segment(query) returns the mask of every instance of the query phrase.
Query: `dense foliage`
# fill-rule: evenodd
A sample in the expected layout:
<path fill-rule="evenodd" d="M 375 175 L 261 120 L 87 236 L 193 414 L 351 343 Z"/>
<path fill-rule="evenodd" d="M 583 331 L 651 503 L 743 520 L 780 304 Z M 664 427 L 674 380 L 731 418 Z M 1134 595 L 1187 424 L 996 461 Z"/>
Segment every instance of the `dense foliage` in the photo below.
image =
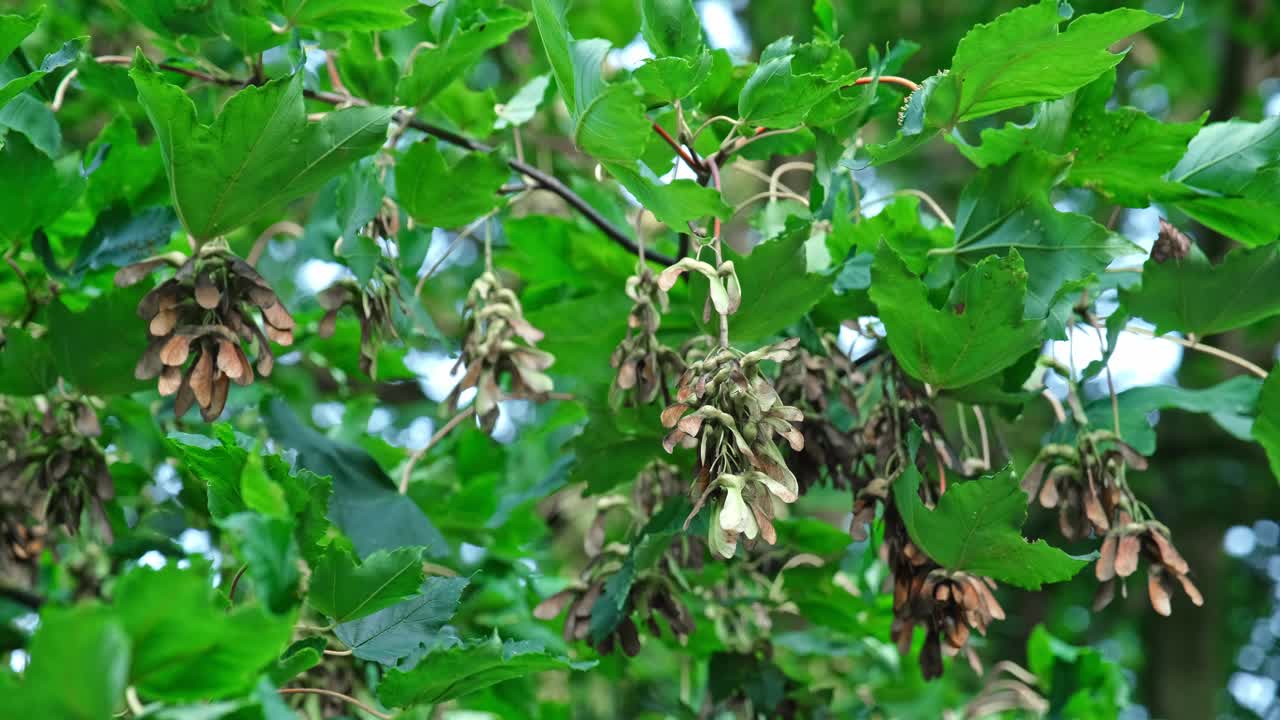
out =
<path fill-rule="evenodd" d="M 1189 102 L 1174 118 L 1125 103 L 1137 81 L 1188 47 L 1164 36 L 1216 6 L 1076 9 L 1054 0 L 1009 9 L 980 2 L 916 44 L 873 3 L 775 7 L 776 24 L 755 22 L 750 55 L 720 47 L 707 3 L 459 0 L 68 0 L 0 15 L 0 648 L 0 717 L 210 719 L 508 717 L 1116 717 L 1133 702 L 1135 660 L 1089 645 L 1157 616 L 1221 613 L 1227 582 L 1199 566 L 1220 540 L 1184 542 L 1211 505 L 1231 505 L 1237 522 L 1265 518 L 1280 465 L 1280 373 L 1272 371 L 1280 310 L 1280 120 L 1238 100 L 1212 108 L 1177 71 L 1161 77 Z M 1114 351 L 1135 336 L 1183 349 L 1198 370 L 1184 385 L 1119 382 Z M 1232 457 L 1230 469 L 1195 459 L 1189 435 Z M 1063 609 L 1088 607 L 1096 624 L 1062 623 Z M 1250 19 L 1267 47 L 1275 12 Z M 1145 679 L 1142 700 L 1177 716 Z M 1124 226 L 1139 212 L 1153 221 L 1149 237 Z"/>

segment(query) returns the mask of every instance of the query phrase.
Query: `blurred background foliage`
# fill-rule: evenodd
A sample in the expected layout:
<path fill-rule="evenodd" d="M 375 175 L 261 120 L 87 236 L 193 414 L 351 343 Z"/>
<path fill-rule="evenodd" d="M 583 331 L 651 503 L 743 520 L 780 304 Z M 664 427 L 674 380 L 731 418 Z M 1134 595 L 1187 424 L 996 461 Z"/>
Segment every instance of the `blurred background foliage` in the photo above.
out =
<path fill-rule="evenodd" d="M 1095 583 L 1090 573 L 1043 591 L 1002 593 L 1008 621 L 996 624 L 979 649 L 988 666 L 1005 657 L 1053 679 L 1049 694 L 1059 718 L 1280 718 L 1280 494 L 1262 453 L 1196 416 L 1169 409 L 1157 418 L 1159 452 L 1133 485 L 1177 536 L 1207 601 L 1202 609 L 1181 602 L 1170 619 L 1151 613 L 1141 591 L 1097 614 L 1089 609 Z M 494 443 L 466 424 L 416 469 L 410 496 L 452 545 L 445 564 L 472 581 L 454 623 L 474 636 L 491 630 L 564 648 L 557 625 L 532 619 L 533 606 L 577 575 L 585 561 L 582 546 L 598 498 L 579 495 L 593 475 L 614 473 L 622 458 L 605 450 L 567 463 L 563 452 L 585 417 L 576 405 L 506 402 Z M 827 613 L 823 628 L 775 618 L 772 661 L 733 677 L 711 670 L 711 695 L 802 688 L 816 717 L 936 717 L 973 699 L 984 681 L 958 662 L 940 680 L 925 685 L 913 660 L 899 658 L 886 637 L 890 616 L 872 543 L 841 544 L 848 496 L 820 489 L 800 501 L 791 520 L 780 524 L 781 546 L 823 556 L 834 575 L 801 601 L 800 614 Z M 458 300 L 481 269 L 476 238 L 456 250 L 424 290 L 426 312 L 409 320 L 429 330 L 406 355 L 393 347 L 380 353 L 377 382 L 356 367 L 359 327 L 345 315 L 330 340 L 305 333 L 271 378 L 234 394 L 229 418 L 251 436 L 264 416 L 272 426 L 309 425 L 342 453 L 357 447 L 391 470 L 438 429 L 459 323 Z M 1180 18 L 1138 36 L 1119 72 L 1115 100 L 1167 121 L 1280 115 L 1280 5 L 1266 0 L 1187 0 Z M 526 312 L 571 378 L 567 391 L 608 383 L 612 372 L 600 363 L 620 337 L 627 301 L 619 292 L 599 301 L 596 291 L 619 287 L 633 265 L 628 255 L 576 220 L 541 214 L 562 209 L 552 197 L 533 196 L 519 209 L 528 216 L 488 227 L 499 250 L 497 262 L 521 277 Z M 159 400 L 145 395 L 112 399 L 105 409 L 105 438 L 129 457 L 112 467 L 122 501 L 140 529 L 108 556 L 87 540 L 66 552 L 69 562 L 44 568 L 43 584 L 53 595 L 75 593 L 88 575 L 139 556 L 152 565 L 204 554 L 218 567 L 224 543 L 206 516 L 199 488 L 184 482 L 151 416 Z M 711 627 L 742 619 L 710 616 L 709 604 L 693 607 L 699 623 L 685 654 L 651 641 L 634 660 L 615 652 L 591 672 L 512 681 L 464 698 L 458 706 L 500 717 L 697 717 L 687 693 L 707 682 L 708 665 L 687 660 L 735 653 Z M 864 62 L 870 47 L 882 53 L 904 39 L 917 47 L 897 73 L 920 80 L 947 65 L 958 40 L 970 27 L 1020 4 L 1009 1 L 859 0 L 835 3 L 845 46 Z M 81 66 L 81 86 L 56 117 L 64 147 L 93 149 L 119 114 L 117 153 L 137 130 L 137 205 L 165 193 L 150 129 L 121 70 Z M 525 31 L 487 56 L 421 115 L 515 151 L 508 136 L 493 134 L 493 107 L 548 67 L 535 33 Z M 343 270 L 333 253 L 339 186 L 333 183 L 297 212 L 305 231 L 300 238 L 272 240 L 259 266 L 305 327 L 323 315 L 313 296 Z M 140 45 L 153 59 L 180 53 L 113 0 L 50 0 L 46 20 L 23 46 L 30 58 L 54 51 L 66 38 L 90 35 L 94 55 L 129 55 Z M 789 0 L 706 0 L 696 3 L 711 44 L 747 60 L 779 36 L 808 37 L 814 22 L 808 4 Z M 617 224 L 626 224 L 626 205 L 594 183 L 590 165 L 562 133 L 563 113 L 543 112 L 523 131 L 521 152 L 559 174 Z M 884 170 L 857 173 L 866 197 L 914 184 L 952 208 L 972 168 L 949 143 L 937 142 Z M 1174 380 L 1190 388 L 1215 384 L 1237 373 L 1231 365 L 1128 338 L 1113 358 L 1113 371 L 1132 385 Z M 634 0 L 583 0 L 568 16 L 575 37 L 607 37 L 618 49 L 609 60 L 622 73 L 644 55 Z M 996 426 L 996 444 L 1024 468 L 1053 420 L 1048 408 L 1034 404 L 1020 421 Z M 407 229 L 401 233 L 401 269 L 411 279 L 443 256 L 454 234 Z M 1235 352 L 1270 366 L 1280 325 L 1276 319 L 1217 339 Z M 49 232 L 57 258 L 72 258 L 95 216 L 86 210 L 68 213 Z M 414 25 L 380 34 L 380 52 L 402 64 L 431 30 L 424 11 Z M 110 272 L 93 269 L 67 284 L 62 301 L 84 308 L 110 284 Z M 1155 239 L 1158 209 L 1125 211 L 1115 225 L 1145 248 Z M 190 40 L 204 56 L 238 77 L 249 68 L 225 40 Z M 25 311 L 27 289 L 8 275 L 0 286 L 0 315 L 13 319 Z M 188 89 L 206 119 L 225 95 L 223 88 L 192 83 Z M 1054 200 L 1102 218 L 1087 192 L 1062 191 Z M 39 289 L 50 271 L 30 254 L 21 255 L 29 286 Z M 1051 351 L 1087 364 L 1091 349 L 1075 336 Z M 1027 534 L 1054 538 L 1055 517 L 1033 511 Z M 296 59 L 276 49 L 265 54 L 263 73 L 278 75 Z M 245 255 L 266 221 L 231 235 L 232 247 Z M 894 129 L 891 116 L 866 128 L 864 142 L 883 141 Z M 746 177 L 727 188 L 731 204 L 761 189 Z M 737 223 L 730 241 L 748 247 L 760 230 Z M 1199 240 L 1212 256 L 1225 254 L 1227 242 L 1206 232 Z M 351 69 L 345 82 L 377 91 L 378 80 Z M 1110 10 L 1117 3 L 1077 0 L 1076 13 Z M 42 2 L 8 0 L 5 11 L 31 11 Z M 663 328 L 677 339 L 693 330 L 673 319 Z M 777 142 L 773 166 L 789 160 L 786 141 Z M 351 662 L 315 672 L 360 672 Z M 1176 3 L 1151 2 L 1149 10 L 1176 10 Z M 312 77 L 324 75 L 323 63 L 307 62 Z M 103 323 L 134 323 L 130 312 Z M 662 237 L 659 246 L 674 250 L 675 238 Z M 1087 392 L 1106 395 L 1096 381 Z M 308 451 L 298 440 L 285 449 Z"/>

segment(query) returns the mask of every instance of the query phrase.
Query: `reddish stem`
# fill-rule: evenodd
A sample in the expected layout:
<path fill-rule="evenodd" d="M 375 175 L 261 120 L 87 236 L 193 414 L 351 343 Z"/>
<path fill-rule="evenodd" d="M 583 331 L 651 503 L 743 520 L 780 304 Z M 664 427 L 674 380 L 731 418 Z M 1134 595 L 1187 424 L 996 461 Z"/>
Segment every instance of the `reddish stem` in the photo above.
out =
<path fill-rule="evenodd" d="M 663 128 L 658 123 L 653 123 L 652 128 L 670 145 L 689 167 L 697 173 L 702 174 L 705 170 L 700 162 L 685 148 L 681 145 Z"/>
<path fill-rule="evenodd" d="M 897 85 L 904 87 L 914 92 L 919 89 L 920 85 L 909 79 L 897 76 L 885 75 L 877 78 L 869 77 L 859 78 L 852 83 L 853 86 L 866 85 L 878 80 L 878 82 Z"/>
<path fill-rule="evenodd" d="M 238 584 L 241 578 L 247 569 L 248 565 L 246 562 L 237 572 L 233 578 L 228 590 L 228 598 L 229 602 L 233 602 Z"/>

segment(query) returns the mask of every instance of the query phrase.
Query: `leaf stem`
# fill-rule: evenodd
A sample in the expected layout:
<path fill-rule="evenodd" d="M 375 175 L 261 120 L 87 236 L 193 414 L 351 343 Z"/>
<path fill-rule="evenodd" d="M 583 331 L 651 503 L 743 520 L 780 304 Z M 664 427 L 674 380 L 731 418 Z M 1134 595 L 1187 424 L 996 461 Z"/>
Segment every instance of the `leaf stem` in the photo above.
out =
<path fill-rule="evenodd" d="M 687 149 L 682 146 L 663 128 L 656 122 L 652 124 L 653 130 L 669 145 L 670 145 L 690 169 L 699 174 L 704 174 L 706 169 L 701 162 L 692 155 Z"/>
<path fill-rule="evenodd" d="M 954 229 L 954 224 L 949 216 L 929 194 L 921 190 L 909 188 L 894 191 L 885 195 L 863 201 L 858 209 L 858 214 L 869 206 L 873 206 L 887 202 L 898 197 L 909 196 L 920 198 L 929 208 L 944 226 L 950 229 Z M 929 254 L 949 254 L 953 251 L 949 248 L 937 248 L 929 251 Z"/>
<path fill-rule="evenodd" d="M 277 691 L 281 695 L 294 694 L 317 694 L 336 698 L 348 703 L 381 720 L 391 720 L 392 715 L 381 712 L 353 697 L 331 690 L 319 688 L 282 688 Z"/>
<path fill-rule="evenodd" d="M 1265 379 L 1268 374 L 1266 370 L 1246 359 L 1222 349 L 1196 341 L 1170 335 L 1157 335 L 1152 331 L 1139 326 L 1127 325 L 1123 330 L 1134 334 L 1166 340 L 1190 349 L 1218 357 L 1243 368 L 1258 377 Z"/>
<path fill-rule="evenodd" d="M 228 589 L 228 598 L 229 602 L 234 602 L 235 594 L 239 582 L 246 571 L 249 563 L 244 563 L 235 574 Z"/>
<path fill-rule="evenodd" d="M 898 76 L 886 75 L 875 77 L 865 77 L 856 79 L 851 86 L 869 85 L 873 82 L 877 82 L 896 85 L 909 89 L 913 92 L 919 89 L 920 85 L 912 80 Z"/>
<path fill-rule="evenodd" d="M 713 219 L 713 248 L 715 256 L 717 269 L 723 264 L 722 250 L 722 222 L 718 216 Z M 721 181 L 717 157 L 713 155 L 706 160 L 716 192 L 722 192 Z M 728 317 L 727 313 L 719 313 L 719 343 L 721 347 L 729 347 L 729 336 Z"/>

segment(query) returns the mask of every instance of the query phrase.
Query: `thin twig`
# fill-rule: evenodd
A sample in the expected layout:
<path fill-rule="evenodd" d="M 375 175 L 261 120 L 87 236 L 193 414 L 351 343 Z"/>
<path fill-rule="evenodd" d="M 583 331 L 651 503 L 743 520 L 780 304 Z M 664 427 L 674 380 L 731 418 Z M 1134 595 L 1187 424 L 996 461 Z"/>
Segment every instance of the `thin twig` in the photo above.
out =
<path fill-rule="evenodd" d="M 294 221 L 283 220 L 272 224 L 262 231 L 256 239 L 246 259 L 247 264 L 255 267 L 263 252 L 269 240 L 279 234 L 285 234 L 297 238 L 302 237 L 306 231 Z"/>
<path fill-rule="evenodd" d="M 456 235 L 442 255 L 419 280 L 414 291 L 415 296 L 420 295 L 427 281 L 441 266 L 462 241 L 471 235 L 483 224 L 487 223 L 490 218 L 498 212 L 500 208 L 495 208 L 473 222 Z"/>
<path fill-rule="evenodd" d="M 336 691 L 320 688 L 282 688 L 277 691 L 281 695 L 294 694 L 314 694 L 323 695 L 340 699 L 381 720 L 391 720 L 391 714 L 381 712 L 355 698 Z"/>
<path fill-rule="evenodd" d="M 424 457 L 429 450 L 441 440 L 460 423 L 474 414 L 476 408 L 472 405 L 460 411 L 433 435 L 425 446 L 414 452 L 407 462 L 402 474 L 399 490 L 400 495 L 406 494 L 411 473 L 416 464 Z"/>
<path fill-rule="evenodd" d="M 766 130 L 755 134 L 749 137 L 739 139 L 730 145 L 727 140 L 724 146 L 713 156 L 717 164 L 722 164 L 724 160 L 743 149 L 747 146 L 765 138 L 793 133 L 805 129 L 803 125 L 796 127 L 772 130 Z"/>
<path fill-rule="evenodd" d="M 913 92 L 919 89 L 920 85 L 909 79 L 897 76 L 886 75 L 875 77 L 867 77 L 859 78 L 853 82 L 851 86 L 867 85 L 876 82 L 898 85 L 907 88 Z"/>
<path fill-rule="evenodd" d="M 713 248 L 715 256 L 717 269 L 723 264 L 722 249 L 722 221 L 717 215 L 713 221 Z M 717 192 L 722 192 L 721 181 L 717 159 L 714 155 L 706 160 L 714 186 Z M 721 347 L 728 347 L 729 342 L 728 331 L 728 317 L 727 313 L 720 313 L 719 324 L 719 341 Z"/>
<path fill-rule="evenodd" d="M 1261 378 L 1266 378 L 1268 374 L 1263 368 L 1242 357 L 1213 346 L 1202 344 L 1198 342 L 1171 335 L 1157 335 L 1152 331 L 1138 326 L 1128 325 L 1123 330 L 1134 334 L 1162 339 L 1200 352 L 1218 357 L 1234 364 Z"/>
<path fill-rule="evenodd" d="M 761 180 L 767 184 L 773 180 L 773 176 L 760 170 L 745 162 L 739 162 L 731 166 L 728 170 L 736 171 L 745 173 L 757 179 Z M 789 194 L 799 196 L 799 193 L 779 180 L 776 184 L 777 188 Z"/>
<path fill-rule="evenodd" d="M 1106 373 L 1107 382 L 1110 399 L 1113 418 L 1113 430 L 1117 436 L 1121 435 L 1119 410 L 1118 405 L 1118 399 L 1114 383 L 1112 371 L 1108 360 L 1104 366 Z M 1100 326 L 1094 323 L 1094 328 L 1099 340 L 1100 352 L 1104 357 L 1109 349 L 1106 342 Z"/>
<path fill-rule="evenodd" d="M 926 192 L 912 188 L 907 188 L 894 191 L 883 196 L 863 201 L 858 209 L 859 214 L 869 206 L 878 205 L 901 196 L 912 196 L 921 198 L 945 227 L 953 229 L 954 225 L 951 219 L 936 201 Z"/>
<path fill-rule="evenodd" d="M 239 569 L 233 578 L 228 589 L 228 598 L 229 602 L 234 602 L 235 594 L 239 582 L 246 571 L 249 563 L 244 563 Z"/>
<path fill-rule="evenodd" d="M 691 134 L 691 141 L 696 141 L 697 137 L 705 130 L 716 122 L 728 122 L 732 124 L 737 124 L 737 119 L 725 115 L 718 115 L 707 119 Z"/>
<path fill-rule="evenodd" d="M 1062 423 L 1066 422 L 1067 416 L 1065 410 L 1061 402 L 1048 388 L 1044 388 L 1041 392 L 1042 397 L 1049 403 L 1052 408 L 1058 423 Z"/>
<path fill-rule="evenodd" d="M 977 421 L 982 449 L 982 455 L 984 470 L 991 470 L 991 458 L 990 445 L 987 424 L 983 412 L 979 406 L 973 404 L 972 408 Z"/>
<path fill-rule="evenodd" d="M 78 68 L 73 68 L 59 83 L 57 87 L 52 101 L 50 105 L 52 112 L 59 112 L 64 102 L 67 91 L 71 83 L 78 76 Z"/>
<path fill-rule="evenodd" d="M 735 215 L 753 203 L 763 199 L 768 199 L 771 201 L 775 201 L 780 198 L 792 199 L 808 207 L 810 203 L 808 199 L 791 191 L 783 190 L 778 192 L 763 191 L 749 197 L 734 206 L 733 211 Z"/>
<path fill-rule="evenodd" d="M 780 184 L 779 180 L 781 176 L 792 170 L 804 170 L 812 173 L 816 170 L 814 164 L 806 161 L 792 161 L 783 163 L 773 170 L 770 176 L 769 189 L 770 193 L 776 194 Z"/>
<path fill-rule="evenodd" d="M 665 129 L 655 122 L 652 125 L 653 130 L 671 147 L 690 169 L 699 174 L 703 174 L 707 171 L 702 167 L 702 163 L 695 159 L 689 151 L 678 143 Z"/>
<path fill-rule="evenodd" d="M 349 656 L 353 654 L 353 649 L 339 650 L 331 650 L 326 648 L 323 652 L 324 655 L 333 656 Z"/>

